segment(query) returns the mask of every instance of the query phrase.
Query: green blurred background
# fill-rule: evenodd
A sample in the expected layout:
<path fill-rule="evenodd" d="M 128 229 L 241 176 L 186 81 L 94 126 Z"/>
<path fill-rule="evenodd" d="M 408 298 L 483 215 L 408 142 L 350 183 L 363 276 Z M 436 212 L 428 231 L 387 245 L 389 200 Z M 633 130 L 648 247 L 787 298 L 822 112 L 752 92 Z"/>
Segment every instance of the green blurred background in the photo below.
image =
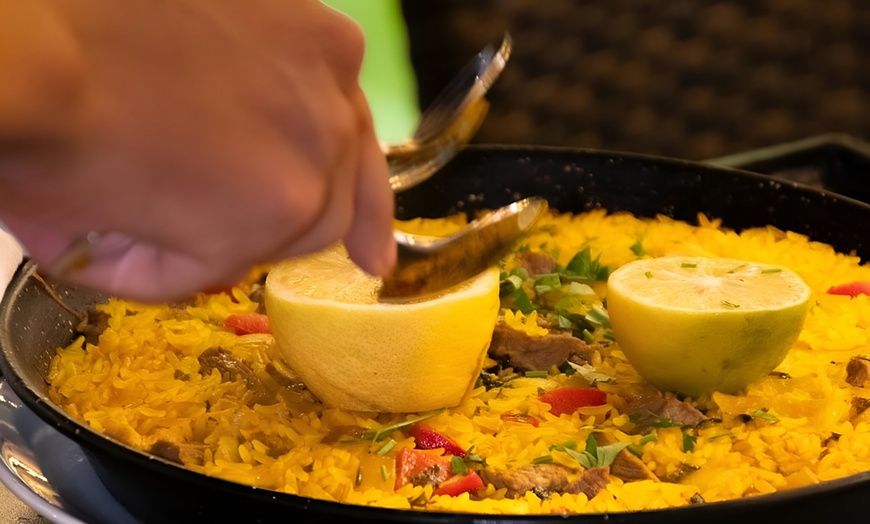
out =
<path fill-rule="evenodd" d="M 399 0 L 324 0 L 325 3 L 341 11 L 356 20 L 362 27 L 366 36 L 366 51 L 360 81 L 369 101 L 375 122 L 376 131 L 381 141 L 392 143 L 402 142 L 412 135 L 418 119 L 417 88 L 409 56 L 407 35 Z"/>

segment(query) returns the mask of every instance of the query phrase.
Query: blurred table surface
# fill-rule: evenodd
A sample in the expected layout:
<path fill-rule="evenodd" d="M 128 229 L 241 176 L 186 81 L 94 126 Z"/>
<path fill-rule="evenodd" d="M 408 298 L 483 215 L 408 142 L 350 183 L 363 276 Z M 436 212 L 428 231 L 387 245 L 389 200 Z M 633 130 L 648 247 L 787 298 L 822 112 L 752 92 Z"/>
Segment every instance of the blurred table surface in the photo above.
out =
<path fill-rule="evenodd" d="M 50 521 L 41 516 L 18 498 L 4 486 L 0 483 L 0 523 L 5 524 L 49 524 Z"/>

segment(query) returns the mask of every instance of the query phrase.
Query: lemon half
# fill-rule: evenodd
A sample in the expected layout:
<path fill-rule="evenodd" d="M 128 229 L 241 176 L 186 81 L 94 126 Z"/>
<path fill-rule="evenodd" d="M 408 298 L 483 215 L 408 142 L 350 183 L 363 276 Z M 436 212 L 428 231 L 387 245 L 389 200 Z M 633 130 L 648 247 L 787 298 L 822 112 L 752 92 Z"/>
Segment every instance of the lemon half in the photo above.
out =
<path fill-rule="evenodd" d="M 734 393 L 767 374 L 779 365 L 798 338 L 808 311 L 811 289 L 797 274 L 785 267 L 725 258 L 666 257 L 633 261 L 615 270 L 608 279 L 607 306 L 615 339 L 629 361 L 646 380 L 661 389 L 694 396 L 713 391 Z"/>
<path fill-rule="evenodd" d="M 280 355 L 319 399 L 327 406 L 351 410 L 385 412 L 417 412 L 457 406 L 472 389 L 480 373 L 498 314 L 499 271 L 493 268 L 439 296 L 422 301 L 406 303 L 384 303 L 377 300 L 377 292 L 382 280 L 367 275 L 350 260 L 341 245 L 316 254 L 279 263 L 270 270 L 265 286 L 265 304 Z"/>

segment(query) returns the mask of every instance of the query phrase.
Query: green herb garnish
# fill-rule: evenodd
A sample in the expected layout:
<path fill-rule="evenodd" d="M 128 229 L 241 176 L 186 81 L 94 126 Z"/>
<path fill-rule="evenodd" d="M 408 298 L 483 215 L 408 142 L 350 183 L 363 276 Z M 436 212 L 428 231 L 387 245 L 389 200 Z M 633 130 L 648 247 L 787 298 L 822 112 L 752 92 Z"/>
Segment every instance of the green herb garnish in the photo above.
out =
<path fill-rule="evenodd" d="M 384 455 L 390 451 L 398 443 L 393 439 L 391 439 L 385 443 L 376 453 L 376 455 Z"/>
<path fill-rule="evenodd" d="M 762 409 L 754 411 L 751 415 L 753 418 L 757 418 L 773 422 L 777 422 L 780 420 L 775 415 L 766 411 Z"/>
<path fill-rule="evenodd" d="M 538 295 L 542 295 L 552 291 L 558 291 L 561 287 L 561 281 L 558 274 L 545 274 L 545 275 L 536 276 L 534 286 L 535 290 Z"/>
<path fill-rule="evenodd" d="M 629 249 L 639 258 L 646 254 L 642 244 L 642 241 L 639 237 L 635 242 Z"/>
<path fill-rule="evenodd" d="M 467 473 L 468 469 L 466 464 L 462 458 L 457 456 L 453 456 L 451 460 L 451 464 L 452 472 L 455 474 L 463 475 Z"/>
<path fill-rule="evenodd" d="M 518 288 L 511 293 L 511 297 L 513 298 L 513 309 L 518 310 L 527 315 L 535 311 L 535 307 L 526 293 L 522 288 Z"/>
<path fill-rule="evenodd" d="M 606 327 L 610 327 L 610 319 L 609 315 L 606 310 L 602 307 L 596 305 L 592 307 L 592 308 L 586 315 L 587 320 L 601 326 Z"/>
<path fill-rule="evenodd" d="M 684 452 L 690 452 L 694 450 L 695 442 L 696 444 L 697 437 L 684 432 L 683 437 L 683 448 Z"/>
<path fill-rule="evenodd" d="M 601 281 L 606 281 L 611 272 L 610 268 L 604 265 L 599 262 L 600 257 L 592 259 L 591 254 L 591 250 L 587 247 L 574 255 L 563 271 L 563 275 L 573 278 Z"/>
<path fill-rule="evenodd" d="M 362 435 L 361 439 L 366 440 L 378 441 L 387 436 L 393 431 L 410 425 L 420 421 L 435 417 L 443 411 L 441 410 L 418 416 L 408 420 L 385 426 L 379 428 L 366 430 Z"/>

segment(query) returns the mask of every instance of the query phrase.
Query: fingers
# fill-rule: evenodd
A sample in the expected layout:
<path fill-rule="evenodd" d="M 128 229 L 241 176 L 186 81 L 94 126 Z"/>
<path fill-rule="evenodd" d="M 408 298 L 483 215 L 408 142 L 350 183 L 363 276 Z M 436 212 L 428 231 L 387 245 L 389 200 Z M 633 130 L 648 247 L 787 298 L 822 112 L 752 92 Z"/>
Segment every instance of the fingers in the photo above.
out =
<path fill-rule="evenodd" d="M 358 181 L 354 201 L 354 217 L 349 230 L 344 238 L 344 243 L 352 259 L 364 270 L 371 274 L 381 276 L 387 274 L 396 263 L 396 247 L 392 226 L 394 214 L 394 196 L 389 184 L 389 172 L 385 156 L 379 147 L 363 93 L 359 91 L 357 103 L 361 106 L 367 121 L 361 138 L 357 176 Z"/>
<path fill-rule="evenodd" d="M 162 17 L 162 9 L 122 26 L 84 22 L 98 17 L 76 17 L 82 36 L 99 35 L 114 45 L 87 47 L 95 39 L 81 38 L 94 72 L 92 106 L 69 163 L 45 168 L 51 191 L 40 191 L 35 176 L 28 180 L 28 193 L 41 205 L 12 206 L 23 220 L 8 225 L 45 272 L 55 263 L 64 280 L 138 301 L 178 300 L 199 291 L 238 282 L 252 266 L 319 250 L 343 239 L 353 259 L 368 273 L 384 274 L 396 259 L 392 234 L 393 196 L 388 184 L 388 167 L 376 139 L 371 115 L 358 81 L 364 45 L 362 30 L 352 21 L 312 0 L 300 1 L 291 14 L 281 0 L 265 0 L 242 10 L 236 2 L 217 2 L 212 9 L 170 9 L 171 17 Z M 103 233 L 81 261 L 70 246 L 92 229 Z M 163 20 L 160 53 L 154 53 L 150 23 Z M 142 60 L 127 60 L 126 52 L 132 52 Z"/>

